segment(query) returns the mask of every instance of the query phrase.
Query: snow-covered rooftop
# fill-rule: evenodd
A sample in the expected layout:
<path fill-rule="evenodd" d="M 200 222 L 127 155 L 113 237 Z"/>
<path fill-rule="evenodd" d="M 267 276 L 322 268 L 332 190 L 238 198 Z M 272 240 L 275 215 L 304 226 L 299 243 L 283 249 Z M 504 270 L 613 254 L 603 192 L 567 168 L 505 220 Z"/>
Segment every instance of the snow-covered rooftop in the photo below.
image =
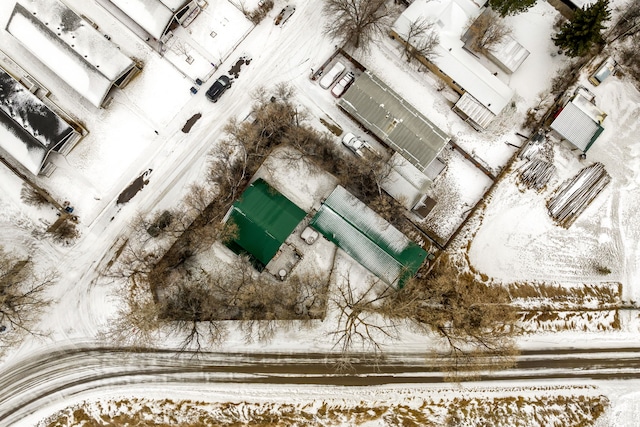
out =
<path fill-rule="evenodd" d="M 515 72 L 522 64 L 529 55 L 531 53 L 526 49 L 516 40 L 512 36 L 508 35 L 506 37 L 494 46 L 490 48 L 490 58 L 495 62 L 503 69 L 511 73 Z"/>
<path fill-rule="evenodd" d="M 67 6 L 56 0 L 22 0 L 23 5 L 17 2 L 7 26 L 7 31 L 20 41 L 22 45 L 71 87 L 97 107 L 101 106 L 115 82 L 135 67 L 134 62 Z"/>
<path fill-rule="evenodd" d="M 0 147 L 34 175 L 38 174 L 42 168 L 50 152 L 59 150 L 66 142 L 79 137 L 78 133 L 64 120 L 0 67 Z"/>
<path fill-rule="evenodd" d="M 402 281 L 406 274 L 413 275 L 424 261 L 427 253 L 361 201 L 339 185 L 329 196 L 311 222 L 311 225 L 336 244 L 363 266 L 387 283 L 392 284 L 398 280 Z"/>
<path fill-rule="evenodd" d="M 377 77 L 366 71 L 357 78 L 340 100 L 338 105 L 359 121 L 379 138 L 403 156 L 418 169 L 423 172 L 437 156 L 450 139 L 448 135 L 436 126 Z"/>
<path fill-rule="evenodd" d="M 166 7 L 175 12 L 179 11 L 181 8 L 185 6 L 185 4 L 189 2 L 189 0 L 160 0 L 160 2 L 166 6 Z"/>
<path fill-rule="evenodd" d="M 173 18 L 176 11 L 188 3 L 188 0 L 108 0 L 132 19 L 153 37 L 159 40 L 165 32 L 170 23 Z"/>
<path fill-rule="evenodd" d="M 432 182 L 428 177 L 402 156 L 398 153 L 394 153 L 390 160 L 391 168 L 388 177 L 381 183 L 381 187 L 389 194 L 397 200 L 402 201 L 404 206 L 408 209 L 412 209 L 418 200 L 422 197 L 432 184 Z"/>
<path fill-rule="evenodd" d="M 393 25 L 393 30 L 405 39 L 411 24 L 421 17 L 436 22 L 435 28 L 439 35 L 439 44 L 435 49 L 434 56 L 432 61 L 439 69 L 480 102 L 494 114 L 498 115 L 513 97 L 514 91 L 495 76 L 487 69 L 471 54 L 463 48 L 464 44 L 460 39 L 470 20 L 478 16 L 480 12 L 480 8 L 469 0 L 416 0 L 403 12 Z"/>
<path fill-rule="evenodd" d="M 605 115 L 593 104 L 588 101 L 585 97 L 579 94 L 562 109 L 550 126 L 550 127 L 582 151 L 586 152 L 599 136 L 603 129 L 600 123 L 604 118 Z"/>

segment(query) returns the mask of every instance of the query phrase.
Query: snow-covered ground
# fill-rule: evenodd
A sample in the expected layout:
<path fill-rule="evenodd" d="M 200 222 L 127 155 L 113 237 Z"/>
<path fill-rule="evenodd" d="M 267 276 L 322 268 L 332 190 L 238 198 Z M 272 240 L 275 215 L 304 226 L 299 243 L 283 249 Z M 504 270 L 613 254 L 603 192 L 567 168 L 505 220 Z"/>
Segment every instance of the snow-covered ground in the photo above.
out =
<path fill-rule="evenodd" d="M 127 88 L 117 91 L 109 108 L 97 110 L 44 68 L 5 31 L 0 32 L 1 49 L 52 91 L 52 100 L 89 129 L 89 135 L 65 158 L 53 157 L 58 168 L 51 177 L 36 180 L 59 201 L 68 200 L 80 218 L 81 237 L 69 247 L 55 244 L 42 234 L 56 218 L 54 210 L 29 207 L 20 200 L 21 181 L 5 168 L 0 167 L 0 244 L 19 253 L 28 253 L 42 270 L 56 269 L 61 277 L 51 293 L 57 301 L 44 316 L 41 328 L 51 334 L 42 340 L 31 339 L 6 357 L 6 362 L 15 362 L 37 348 L 97 340 L 119 302 L 112 292 L 116 284 L 97 280 L 99 270 L 109 261 L 127 233 L 128 222 L 138 213 L 145 214 L 177 203 L 186 187 L 201 177 L 209 149 L 221 137 L 224 124 L 231 117 L 244 118 L 250 109 L 251 93 L 260 86 L 268 88 L 285 81 L 296 89 L 298 103 L 310 113 L 311 123 L 325 131 L 318 118 L 328 118 L 346 131 L 358 126 L 336 107 L 334 98 L 307 77 L 335 51 L 334 43 L 322 35 L 323 19 L 318 2 L 298 2 L 296 12 L 282 28 L 273 26 L 273 19 L 286 2 L 278 0 L 267 18 L 247 34 L 241 31 L 235 52 L 208 52 L 214 57 L 227 57 L 213 77 L 226 72 L 240 55 L 248 54 L 253 59 L 217 104 L 212 104 L 204 98 L 204 90 L 193 96 L 188 90 L 194 83 L 93 1 L 67 0 L 68 5 L 96 22 L 126 54 L 144 63 L 144 69 Z M 640 301 L 640 144 L 638 140 L 640 95 L 629 82 L 613 77 L 594 89 L 584 75 L 581 82 L 595 93 L 598 106 L 608 114 L 604 131 L 583 162 L 563 145 L 553 151 L 558 172 L 543 194 L 517 188 L 514 173 L 508 174 L 495 188 L 452 246 L 452 251 L 464 254 L 468 246 L 468 259 L 476 271 L 499 283 L 533 281 L 567 285 L 621 282 L 623 300 Z M 565 57 L 557 55 L 550 38 L 557 13 L 547 2 L 539 2 L 528 13 L 506 19 L 514 29 L 514 37 L 532 53 L 507 82 L 515 91 L 514 106 L 508 108 L 486 132 L 476 133 L 451 110 L 451 95 L 437 89 L 434 77 L 405 62 L 397 44 L 386 37 L 356 58 L 456 140 L 459 145 L 495 172 L 501 170 L 515 152 L 522 139 L 514 134 L 527 111 L 548 88 L 551 77 L 567 62 Z M 555 225 L 546 212 L 546 201 L 552 190 L 583 167 L 597 161 L 604 164 L 613 181 L 568 230 Z M 451 190 L 449 201 L 443 197 L 442 233 L 451 233 L 492 182 L 455 152 L 448 153 L 449 167 L 437 184 Z M 523 348 L 546 348 L 570 346 L 634 346 L 639 326 L 637 315 L 622 313 L 620 329 L 583 334 L 576 330 L 527 336 L 522 342 Z M 245 344 L 239 333 L 231 336 L 224 349 L 232 351 L 330 351 L 326 323 L 310 330 L 280 332 L 271 344 Z M 640 413 L 637 402 L 638 381 L 594 382 L 598 392 L 612 401 L 602 425 L 619 426 L 634 425 Z M 234 401 L 251 401 L 253 395 L 286 399 L 290 391 L 268 389 L 254 390 L 233 386 Z M 149 183 L 126 205 L 116 205 L 117 196 L 136 178 L 149 169 Z M 353 402 L 369 391 L 348 392 L 320 386 L 303 395 L 309 403 L 319 395 L 344 393 Z M 408 352 L 423 351 L 430 345 L 409 333 L 406 340 L 389 344 Z M 227 10 L 227 0 L 209 0 L 209 11 L 197 19 L 214 19 L 212 10 Z M 158 390 L 128 389 L 121 395 L 162 397 Z M 13 7 L 13 0 L 0 2 L 0 21 L 5 23 Z M 187 135 L 180 131 L 185 122 L 197 112 L 203 115 Z M 406 399 L 403 389 L 394 390 L 389 401 Z M 207 400 L 203 396 L 185 395 L 188 399 Z M 612 272 L 604 275 L 599 267 L 606 267 Z M 427 393 L 438 393 L 439 388 L 428 388 Z M 215 26 L 225 21 L 218 15 Z M 218 395 L 211 401 L 225 401 Z"/>

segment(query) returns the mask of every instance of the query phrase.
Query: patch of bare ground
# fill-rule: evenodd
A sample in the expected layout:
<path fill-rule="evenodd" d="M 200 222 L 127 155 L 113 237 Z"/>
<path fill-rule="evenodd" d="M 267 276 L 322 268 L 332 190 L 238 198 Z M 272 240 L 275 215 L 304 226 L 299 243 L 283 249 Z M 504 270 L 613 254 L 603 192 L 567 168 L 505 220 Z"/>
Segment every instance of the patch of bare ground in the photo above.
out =
<path fill-rule="evenodd" d="M 174 427 L 219 426 L 316 426 L 362 425 L 427 426 L 453 425 L 458 426 L 592 426 L 609 405 L 608 398 L 588 393 L 582 394 L 578 388 L 556 388 L 547 390 L 525 389 L 507 390 L 507 394 L 477 393 L 458 393 L 448 390 L 427 398 L 412 397 L 398 402 L 341 402 L 317 401 L 293 404 L 270 402 L 266 403 L 244 402 L 210 403 L 191 401 L 132 399 L 86 402 L 66 408 L 40 422 L 37 427 L 111 426 L 116 425 Z"/>

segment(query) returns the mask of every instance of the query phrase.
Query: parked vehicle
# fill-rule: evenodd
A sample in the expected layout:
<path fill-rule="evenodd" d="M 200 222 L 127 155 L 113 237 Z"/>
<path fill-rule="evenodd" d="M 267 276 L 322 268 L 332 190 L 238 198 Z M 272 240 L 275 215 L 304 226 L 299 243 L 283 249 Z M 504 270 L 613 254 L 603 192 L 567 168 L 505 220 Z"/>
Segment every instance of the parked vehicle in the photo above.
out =
<path fill-rule="evenodd" d="M 613 74 L 615 69 L 616 63 L 614 59 L 609 56 L 600 67 L 589 77 L 589 81 L 595 86 L 597 86 L 601 83 L 608 77 Z"/>
<path fill-rule="evenodd" d="M 215 81 L 211 87 L 207 90 L 206 95 L 207 99 L 215 103 L 222 95 L 231 85 L 230 79 L 227 75 L 222 75 Z"/>
<path fill-rule="evenodd" d="M 274 22 L 276 26 L 281 25 L 282 25 L 292 16 L 296 9 L 295 6 L 291 5 L 286 5 L 282 10 L 276 17 Z"/>
<path fill-rule="evenodd" d="M 363 141 L 355 135 L 353 133 L 347 132 L 342 139 L 342 143 L 354 153 L 362 158 L 373 157 L 378 157 L 378 154 L 367 142 Z"/>
<path fill-rule="evenodd" d="M 343 76 L 334 86 L 331 91 L 332 95 L 338 99 L 348 88 L 352 84 L 355 79 L 354 73 L 350 71 Z"/>
<path fill-rule="evenodd" d="M 320 86 L 324 89 L 328 89 L 339 77 L 345 69 L 345 65 L 340 62 L 336 62 L 329 72 L 324 75 L 320 81 Z"/>

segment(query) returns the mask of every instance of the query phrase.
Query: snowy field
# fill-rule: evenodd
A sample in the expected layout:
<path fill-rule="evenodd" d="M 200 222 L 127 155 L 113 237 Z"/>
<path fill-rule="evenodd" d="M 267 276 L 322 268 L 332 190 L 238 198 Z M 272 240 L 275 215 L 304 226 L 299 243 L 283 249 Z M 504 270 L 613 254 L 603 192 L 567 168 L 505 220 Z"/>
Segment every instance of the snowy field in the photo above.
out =
<path fill-rule="evenodd" d="M 249 112 L 252 90 L 286 81 L 295 88 L 297 102 L 308 111 L 313 125 L 326 131 L 317 118 L 326 117 L 346 131 L 358 128 L 335 104 L 335 99 L 308 76 L 334 52 L 334 43 L 322 35 L 320 3 L 298 1 L 296 12 L 282 29 L 273 25 L 273 19 L 287 2 L 278 0 L 266 20 L 238 38 L 235 51 L 212 51 L 214 46 L 200 46 L 214 57 L 226 58 L 213 77 L 226 72 L 240 55 L 248 54 L 253 58 L 217 105 L 205 99 L 203 90 L 192 96 L 188 90 L 194 83 L 91 0 L 67 0 L 67 4 L 97 23 L 126 54 L 145 63 L 142 73 L 127 87 L 117 92 L 109 108 L 97 110 L 44 68 L 5 31 L 0 32 L 1 49 L 52 91 L 51 98 L 90 131 L 69 156 L 52 158 L 58 167 L 51 177 L 36 180 L 59 201 L 68 200 L 79 216 L 81 237 L 67 247 L 53 242 L 43 232 L 56 219 L 55 210 L 29 207 L 20 200 L 21 180 L 0 166 L 0 244 L 20 254 L 32 256 L 41 271 L 56 270 L 61 278 L 51 292 L 56 301 L 44 316 L 40 329 L 49 333 L 44 339 L 30 339 L 4 359 L 13 364 L 37 349 L 89 342 L 96 343 L 120 303 L 113 293 L 114 284 L 99 280 L 99 273 L 122 243 L 132 217 L 176 205 L 187 187 L 201 178 L 206 162 L 206 154 L 221 136 L 224 124 L 230 117 L 243 118 Z M 604 131 L 584 161 L 563 145 L 553 149 L 557 173 L 543 193 L 518 189 L 515 171 L 524 164 L 519 160 L 486 198 L 481 197 L 493 182 L 456 152 L 447 152 L 448 168 L 436 182 L 439 195 L 437 231 L 446 236 L 453 232 L 480 199 L 484 202 L 451 245 L 451 251 L 468 260 L 470 269 L 501 285 L 529 281 L 566 287 L 620 282 L 623 301 L 640 301 L 640 140 L 640 95 L 630 82 L 612 77 L 596 88 L 588 84 L 585 72 L 580 82 L 595 94 L 598 106 L 608 114 Z M 473 398 L 483 400 L 502 397 L 604 396 L 609 405 L 597 426 L 637 426 L 640 381 L 587 381 L 577 384 L 461 384 L 456 386 L 344 388 L 327 386 L 289 388 L 270 386 L 259 387 L 213 384 L 200 390 L 166 389 L 138 386 L 105 393 L 54 396 L 44 409 L 20 425 L 33 425 L 55 411 L 85 400 L 99 402 L 92 410 L 117 399 L 164 399 L 243 404 L 238 413 L 256 412 L 267 403 L 278 413 L 286 403 L 294 406 L 293 413 L 318 412 L 321 401 L 339 408 L 409 407 Z M 552 76 L 566 64 L 566 58 L 558 54 L 549 37 L 558 12 L 542 0 L 526 14 L 508 18 L 516 39 L 532 53 L 521 68 L 506 81 L 515 91 L 514 103 L 485 132 L 477 133 L 451 110 L 451 94 L 437 89 L 435 77 L 406 62 L 397 44 L 387 37 L 355 58 L 380 77 L 495 174 L 503 169 L 523 141 L 516 134 L 528 108 L 547 90 Z M 601 161 L 613 180 L 568 230 L 555 225 L 547 213 L 546 202 L 554 189 L 585 166 Z M 618 326 L 604 331 L 581 332 L 581 328 L 527 335 L 521 342 L 523 349 L 573 347 L 631 347 L 636 345 L 640 322 L 635 312 L 619 313 Z M 329 319 L 307 331 L 281 331 L 270 344 L 244 342 L 239 332 L 231 335 L 223 350 L 242 352 L 278 351 L 283 352 L 330 351 L 332 344 L 326 336 Z M 136 178 L 149 169 L 149 183 L 127 205 L 116 205 L 117 196 Z M 429 350 L 429 343 L 407 332 L 403 341 L 387 343 L 391 349 L 413 353 Z M 212 11 L 231 10 L 227 0 L 210 0 L 207 12 L 197 19 L 212 19 L 220 29 L 226 21 Z M 0 1 L 0 22 L 6 22 L 15 2 Z M 181 132 L 182 125 L 197 112 L 203 115 L 188 134 Z M 447 418 L 444 408 L 435 409 L 434 424 Z M 339 265 L 345 275 L 349 268 L 349 260 L 342 256 Z M 307 207 L 313 204 L 306 194 L 298 201 Z M 385 425 L 381 417 L 361 425 Z M 228 19 L 240 19 L 235 8 Z M 351 271 L 362 274 L 355 265 Z"/>

